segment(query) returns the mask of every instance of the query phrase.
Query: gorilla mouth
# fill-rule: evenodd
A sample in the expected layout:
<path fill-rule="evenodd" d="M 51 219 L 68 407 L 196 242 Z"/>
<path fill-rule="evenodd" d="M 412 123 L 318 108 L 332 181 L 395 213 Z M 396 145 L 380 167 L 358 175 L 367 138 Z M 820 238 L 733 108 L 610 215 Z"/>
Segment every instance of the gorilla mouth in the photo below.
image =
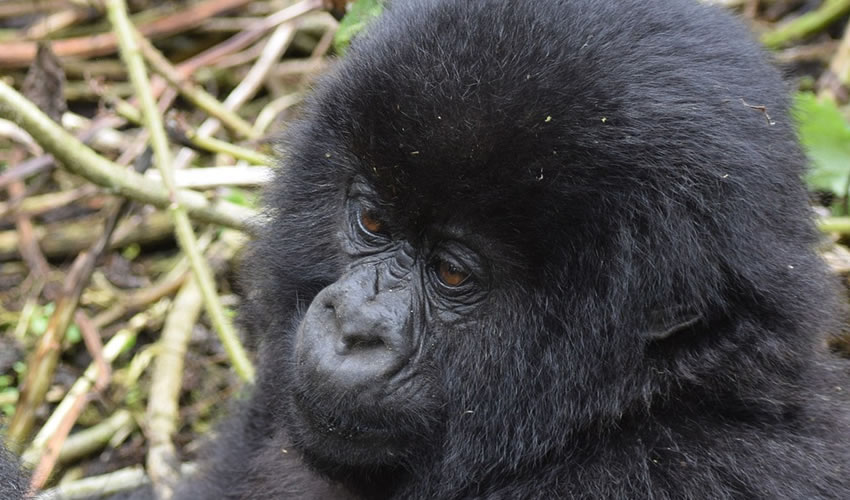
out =
<path fill-rule="evenodd" d="M 294 391 L 290 416 L 289 428 L 296 445 L 304 454 L 306 459 L 320 469 L 335 470 L 340 467 L 372 467 L 396 464 L 401 457 L 409 455 L 413 440 L 391 427 L 392 419 L 377 420 L 374 416 L 377 407 L 371 409 L 367 412 L 355 405 L 348 406 L 341 404 L 331 409 L 320 408 L 310 402 L 311 398 L 299 391 Z"/>
<path fill-rule="evenodd" d="M 309 401 L 301 391 L 295 391 L 293 399 L 296 412 L 314 434 L 351 443 L 356 443 L 361 441 L 370 443 L 371 448 L 377 443 L 385 443 L 389 445 L 398 440 L 397 433 L 393 432 L 388 424 L 361 417 L 355 417 L 341 418 L 327 410 L 318 408 Z M 359 413 L 356 408 L 346 408 L 342 405 L 336 410 L 347 415 L 355 415 Z"/>

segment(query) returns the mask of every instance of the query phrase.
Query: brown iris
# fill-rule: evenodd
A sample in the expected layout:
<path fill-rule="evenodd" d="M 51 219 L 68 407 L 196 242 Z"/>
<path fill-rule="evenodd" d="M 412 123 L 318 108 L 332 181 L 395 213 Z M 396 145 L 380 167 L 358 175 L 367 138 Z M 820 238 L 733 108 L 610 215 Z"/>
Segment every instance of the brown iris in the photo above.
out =
<path fill-rule="evenodd" d="M 379 234 L 383 232 L 384 228 L 384 224 L 373 212 L 364 209 L 360 211 L 359 220 L 361 227 L 366 231 L 373 234 Z"/>
<path fill-rule="evenodd" d="M 446 261 L 440 261 L 437 268 L 438 276 L 441 282 L 448 287 L 457 287 L 463 284 L 469 277 L 469 273 L 458 267 Z"/>

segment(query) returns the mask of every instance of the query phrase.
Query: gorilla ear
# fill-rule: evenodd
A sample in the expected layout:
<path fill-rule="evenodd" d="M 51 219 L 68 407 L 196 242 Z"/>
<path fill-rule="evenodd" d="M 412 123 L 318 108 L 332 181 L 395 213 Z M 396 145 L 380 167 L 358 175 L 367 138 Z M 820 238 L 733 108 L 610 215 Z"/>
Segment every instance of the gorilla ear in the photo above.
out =
<path fill-rule="evenodd" d="M 656 342 L 665 340 L 686 332 L 692 330 L 703 318 L 702 314 L 696 312 L 683 307 L 675 308 L 654 311 L 650 313 L 650 326 L 647 336 L 650 341 Z"/>

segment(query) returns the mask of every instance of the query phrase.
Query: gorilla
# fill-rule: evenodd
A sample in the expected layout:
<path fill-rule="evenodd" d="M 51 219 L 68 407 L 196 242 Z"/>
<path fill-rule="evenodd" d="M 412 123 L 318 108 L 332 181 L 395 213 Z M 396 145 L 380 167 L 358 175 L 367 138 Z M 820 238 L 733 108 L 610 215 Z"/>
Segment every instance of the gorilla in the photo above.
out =
<path fill-rule="evenodd" d="M 802 177 L 806 162 L 795 139 L 785 86 L 745 28 L 727 14 L 691 0 L 394 0 L 316 89 L 300 120 L 284 134 L 281 171 L 267 194 L 268 222 L 248 261 L 246 323 L 260 339 L 259 377 L 252 395 L 218 438 L 217 454 L 181 492 L 182 498 L 540 499 L 545 498 L 675 499 L 850 498 L 850 407 L 841 393 L 848 371 L 822 351 L 823 335 L 836 326 L 836 290 L 814 250 L 817 239 Z"/>
<path fill-rule="evenodd" d="M 837 326 L 835 287 L 814 249 L 817 239 L 802 177 L 806 162 L 794 135 L 785 85 L 742 25 L 720 10 L 688 0 L 393 0 L 321 83 L 281 143 L 282 165 L 266 196 L 268 218 L 246 261 L 244 322 L 258 341 L 259 369 L 256 385 L 222 429 L 200 471 L 177 490 L 181 499 L 639 499 L 850 499 L 850 406 L 842 392 L 848 369 L 823 350 L 823 336 Z"/>
<path fill-rule="evenodd" d="M 0 440 L 0 499 L 5 500 L 18 500 L 23 498 L 27 490 L 27 486 L 25 478 L 19 468 L 17 460 L 5 449 Z"/>

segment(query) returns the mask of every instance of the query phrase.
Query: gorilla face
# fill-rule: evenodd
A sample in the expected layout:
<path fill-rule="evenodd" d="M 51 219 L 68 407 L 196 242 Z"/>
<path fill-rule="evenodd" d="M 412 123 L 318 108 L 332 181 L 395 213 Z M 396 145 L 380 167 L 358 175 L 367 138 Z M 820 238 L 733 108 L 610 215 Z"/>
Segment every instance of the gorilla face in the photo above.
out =
<path fill-rule="evenodd" d="M 312 465 L 334 478 L 396 470 L 439 474 L 439 484 L 485 482 L 490 471 L 512 470 L 587 452 L 598 438 L 587 437 L 648 411 L 693 411 L 710 400 L 746 399 L 784 381 L 808 355 L 812 334 L 829 315 L 821 265 L 810 248 L 814 238 L 800 177 L 804 163 L 795 143 L 779 79 L 737 27 L 722 14 L 689 1 L 432 1 L 395 1 L 316 90 L 300 121 L 286 133 L 282 169 L 268 196 L 271 221 L 254 249 L 250 299 L 245 315 L 252 330 L 263 332 L 259 389 L 276 421 Z M 748 102 L 770 109 L 771 122 Z"/>
<path fill-rule="evenodd" d="M 407 452 L 418 434 L 426 434 L 431 421 L 439 414 L 441 400 L 427 361 L 432 357 L 435 331 L 461 328 L 468 319 L 463 313 L 472 311 L 482 298 L 482 289 L 471 272 L 481 270 L 476 255 L 458 242 L 433 241 L 426 252 L 397 234 L 388 213 L 381 210 L 380 197 L 363 179 L 353 178 L 342 205 L 338 243 L 345 260 L 342 276 L 315 297 L 296 331 L 294 354 L 296 362 L 294 400 L 297 415 L 307 424 L 310 435 L 316 436 L 315 453 L 344 463 L 365 464 L 391 462 Z"/>

